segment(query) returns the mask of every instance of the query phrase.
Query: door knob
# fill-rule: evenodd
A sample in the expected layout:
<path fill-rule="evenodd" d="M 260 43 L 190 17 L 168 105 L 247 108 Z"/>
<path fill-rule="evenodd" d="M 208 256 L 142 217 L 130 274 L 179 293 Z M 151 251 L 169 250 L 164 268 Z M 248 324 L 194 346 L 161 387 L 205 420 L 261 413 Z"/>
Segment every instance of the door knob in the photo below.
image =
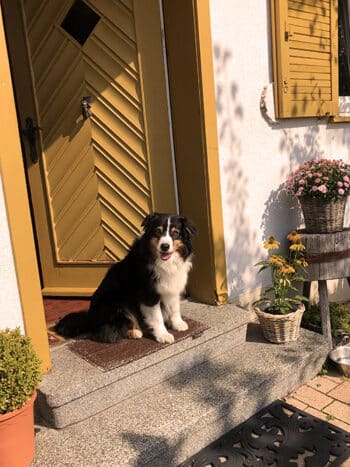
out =
<path fill-rule="evenodd" d="M 84 120 L 86 120 L 92 116 L 91 107 L 92 97 L 90 96 L 84 96 L 81 100 L 81 112 Z"/>

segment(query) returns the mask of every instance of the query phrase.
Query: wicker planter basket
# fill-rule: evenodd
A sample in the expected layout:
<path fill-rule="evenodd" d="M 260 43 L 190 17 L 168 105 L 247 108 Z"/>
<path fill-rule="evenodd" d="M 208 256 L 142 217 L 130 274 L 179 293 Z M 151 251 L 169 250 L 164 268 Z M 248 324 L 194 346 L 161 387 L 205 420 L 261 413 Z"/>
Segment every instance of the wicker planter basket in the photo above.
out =
<path fill-rule="evenodd" d="M 336 200 L 324 200 L 317 198 L 303 198 L 299 199 L 304 218 L 306 231 L 309 233 L 330 233 L 344 230 L 343 229 L 344 216 L 347 198 L 347 197 Z"/>
<path fill-rule="evenodd" d="M 260 325 L 262 329 L 264 337 L 269 341 L 275 343 L 283 343 L 297 340 L 299 337 L 302 317 L 306 307 L 300 303 L 296 311 L 283 315 L 276 315 L 264 312 L 260 308 L 256 307 L 254 309 L 258 317 Z"/>

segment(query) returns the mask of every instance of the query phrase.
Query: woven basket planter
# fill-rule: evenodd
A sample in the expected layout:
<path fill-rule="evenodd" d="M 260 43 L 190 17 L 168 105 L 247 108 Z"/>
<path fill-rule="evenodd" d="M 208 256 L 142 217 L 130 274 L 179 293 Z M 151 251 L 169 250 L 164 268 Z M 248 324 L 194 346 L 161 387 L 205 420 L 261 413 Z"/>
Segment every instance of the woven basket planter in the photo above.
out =
<path fill-rule="evenodd" d="M 262 329 L 264 337 L 270 342 L 279 344 L 297 340 L 300 334 L 300 327 L 303 314 L 305 310 L 305 306 L 300 303 L 296 311 L 282 315 L 275 315 L 263 311 L 257 307 L 253 308 L 258 317 L 260 325 Z"/>
<path fill-rule="evenodd" d="M 347 198 L 347 197 L 335 200 L 324 200 L 317 198 L 301 198 L 299 200 L 303 213 L 306 231 L 309 233 L 331 233 L 343 230 L 344 216 Z"/>

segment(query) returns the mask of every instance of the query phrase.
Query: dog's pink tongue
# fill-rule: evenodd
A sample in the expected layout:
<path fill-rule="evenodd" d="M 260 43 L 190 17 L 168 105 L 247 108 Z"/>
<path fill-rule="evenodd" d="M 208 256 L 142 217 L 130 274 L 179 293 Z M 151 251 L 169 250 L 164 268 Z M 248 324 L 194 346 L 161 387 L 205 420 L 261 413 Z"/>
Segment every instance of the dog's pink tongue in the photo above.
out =
<path fill-rule="evenodd" d="M 166 261 L 167 260 L 171 257 L 171 253 L 162 253 L 161 255 L 161 259 Z"/>

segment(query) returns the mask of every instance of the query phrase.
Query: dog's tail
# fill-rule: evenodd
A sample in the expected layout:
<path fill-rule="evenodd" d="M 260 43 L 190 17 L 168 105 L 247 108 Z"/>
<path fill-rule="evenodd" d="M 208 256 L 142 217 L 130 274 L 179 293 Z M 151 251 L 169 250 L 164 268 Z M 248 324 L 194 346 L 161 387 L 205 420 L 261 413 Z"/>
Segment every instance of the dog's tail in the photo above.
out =
<path fill-rule="evenodd" d="M 90 318 L 88 311 L 80 311 L 82 312 L 71 313 L 62 318 L 55 326 L 55 331 L 59 334 L 64 337 L 71 338 L 83 335 L 89 334 L 91 330 Z"/>

